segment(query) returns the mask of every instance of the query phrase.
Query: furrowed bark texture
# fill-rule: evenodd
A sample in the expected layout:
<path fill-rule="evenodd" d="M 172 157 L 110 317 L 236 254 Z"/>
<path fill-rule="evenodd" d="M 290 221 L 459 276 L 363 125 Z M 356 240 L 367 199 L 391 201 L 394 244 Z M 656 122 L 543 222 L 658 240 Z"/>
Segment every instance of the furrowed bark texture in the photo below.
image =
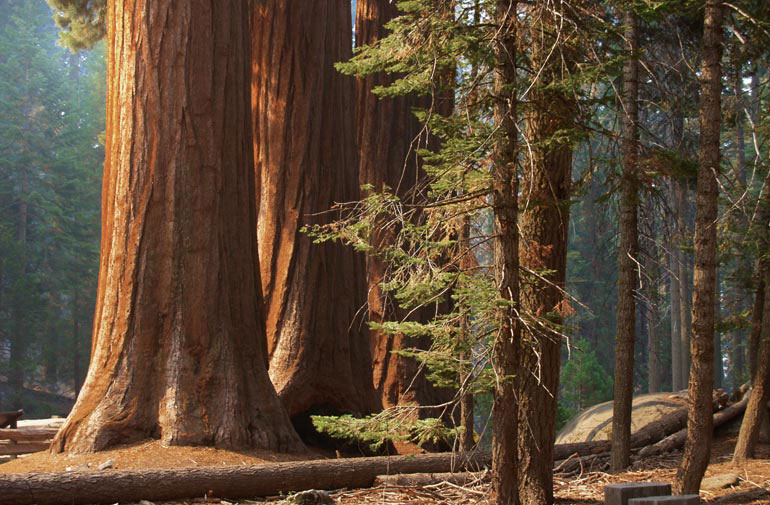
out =
<path fill-rule="evenodd" d="M 379 72 L 358 80 L 357 97 L 357 128 L 359 152 L 359 180 L 361 185 L 372 185 L 375 192 L 381 192 L 386 185 L 404 202 L 419 199 L 418 185 L 423 176 L 416 150 L 427 145 L 428 140 L 421 132 L 422 126 L 412 112 L 414 108 L 426 108 L 430 106 L 430 98 L 407 96 L 381 99 L 370 92 L 376 87 L 390 84 L 395 78 Z M 432 345 L 429 337 L 409 338 L 402 334 L 390 335 L 370 328 L 369 337 L 373 363 L 372 369 L 374 386 L 384 408 L 400 405 L 435 405 L 451 400 L 451 391 L 434 388 L 421 371 L 419 362 L 413 358 L 392 353 L 410 348 L 427 349 Z M 384 321 L 403 320 L 407 316 L 380 286 L 386 274 L 387 263 L 374 251 L 366 256 L 368 310 L 370 321 L 380 323 Z M 384 25 L 398 15 L 396 4 L 389 0 L 358 0 L 356 4 L 356 44 L 360 46 L 372 44 L 387 35 Z M 370 243 L 376 251 L 393 243 L 397 230 L 391 226 L 374 230 Z M 435 309 L 426 308 L 411 315 L 412 319 L 427 321 L 435 314 Z"/>
<path fill-rule="evenodd" d="M 612 435 L 612 447 L 610 465 L 611 471 L 620 472 L 630 465 L 631 416 L 634 380 L 634 354 L 636 311 L 636 290 L 639 280 L 638 193 L 637 170 L 638 74 L 637 54 L 639 47 L 639 23 L 635 13 L 629 10 L 624 14 L 626 49 L 630 55 L 624 65 L 622 112 L 622 186 L 620 228 L 617 325 L 615 352 Z"/>
<path fill-rule="evenodd" d="M 762 329 L 765 294 L 765 279 L 761 274 L 755 292 L 755 297 L 751 315 L 751 325 L 749 337 L 749 350 L 750 378 L 752 383 L 756 374 L 759 351 L 759 344 L 761 339 Z M 741 386 L 739 379 L 740 375 L 738 370 L 734 370 L 734 374 L 735 380 L 733 384 L 735 391 Z M 758 270 L 761 272 L 768 268 L 761 259 L 758 263 Z M 734 355 L 742 354 L 740 346 L 733 344 L 738 348 L 734 351 Z"/>
<path fill-rule="evenodd" d="M 463 307 L 464 311 L 461 317 L 460 339 L 459 346 L 462 350 L 457 358 L 464 364 L 460 367 L 459 382 L 462 386 L 467 382 L 469 386 L 473 379 L 472 373 L 473 353 L 471 334 L 472 331 L 470 309 L 469 307 Z M 469 391 L 461 391 L 460 402 L 460 424 L 463 429 L 460 439 L 460 446 L 463 451 L 471 451 L 475 445 L 475 432 L 474 411 L 475 401 L 473 393 Z M 470 216 L 466 215 L 462 219 L 459 235 L 459 240 L 461 255 L 461 266 L 469 268 L 472 261 L 475 262 L 474 254 L 470 247 Z"/>
<path fill-rule="evenodd" d="M 569 141 L 553 140 L 558 131 L 570 130 L 574 125 L 575 103 L 566 92 L 546 89 L 547 85 L 562 79 L 565 61 L 570 65 L 571 54 L 565 43 L 559 43 L 556 51 L 551 51 L 555 41 L 552 34 L 557 25 L 554 15 L 543 3 L 531 8 L 529 19 L 532 68 L 541 75 L 531 90 L 525 113 L 528 158 L 523 162 L 522 175 L 519 256 L 522 266 L 539 274 L 523 276 L 521 286 L 521 308 L 528 323 L 522 327 L 522 368 L 519 378 L 517 398 L 519 402 L 519 490 L 522 504 L 553 503 L 553 470 L 552 466 L 561 352 L 561 337 L 558 330 L 565 309 L 563 291 L 565 281 L 570 184 L 572 164 L 572 147 Z"/>
<path fill-rule="evenodd" d="M 163 444 L 261 448 L 275 450 L 299 450 L 302 446 L 270 383 L 265 365 L 265 338 L 255 236 L 247 229 L 256 227 L 249 108 L 249 53 L 247 1 L 109 1 L 107 134 L 102 205 L 102 246 L 91 364 L 83 388 L 71 414 L 53 442 L 52 450 L 73 453 L 90 452 L 151 437 L 160 438 Z"/>
<path fill-rule="evenodd" d="M 677 494 L 690 494 L 697 493 L 709 460 L 713 431 L 711 409 L 713 382 L 713 358 L 714 312 L 718 194 L 717 178 L 720 168 L 721 72 L 720 62 L 722 51 L 722 22 L 723 16 L 721 0 L 708 0 L 706 4 L 702 56 L 699 163 L 696 203 L 695 260 L 693 279 L 691 366 L 688 390 L 688 429 L 684 452 L 674 486 Z"/>
<path fill-rule="evenodd" d="M 339 73 L 332 65 L 351 57 L 351 25 L 349 0 L 269 0 L 256 3 L 253 20 L 253 71 L 252 92 L 255 161 L 259 207 L 257 228 L 262 285 L 265 296 L 270 378 L 291 417 L 318 407 L 358 414 L 373 412 L 377 405 L 372 385 L 371 360 L 363 318 L 355 316 L 364 303 L 365 284 L 364 257 L 338 242 L 317 244 L 300 230 L 305 225 L 329 223 L 335 216 L 328 212 L 335 202 L 350 202 L 359 198 L 354 122 L 354 80 Z"/>
<path fill-rule="evenodd" d="M 515 382 L 520 369 L 521 333 L 519 314 L 519 256 L 518 205 L 518 177 L 515 159 L 517 131 L 516 127 L 515 58 L 517 2 L 509 0 L 495 0 L 495 25 L 493 87 L 493 120 L 498 130 L 493 149 L 492 186 L 494 228 L 494 271 L 498 297 L 507 304 L 499 309 L 497 334 L 494 339 L 492 365 L 499 381 L 493 394 L 492 484 L 496 505 L 519 505 L 519 485 L 516 471 L 518 458 L 518 405 Z"/>

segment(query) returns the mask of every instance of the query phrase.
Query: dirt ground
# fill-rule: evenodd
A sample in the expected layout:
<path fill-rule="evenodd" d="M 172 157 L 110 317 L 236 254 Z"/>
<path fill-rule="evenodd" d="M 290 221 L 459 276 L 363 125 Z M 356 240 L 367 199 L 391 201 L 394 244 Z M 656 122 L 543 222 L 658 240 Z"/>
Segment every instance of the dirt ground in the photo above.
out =
<path fill-rule="evenodd" d="M 110 468 L 114 470 L 160 468 L 201 467 L 232 465 L 252 465 L 312 458 L 318 456 L 313 454 L 307 455 L 290 455 L 259 451 L 238 452 L 208 447 L 161 447 L 160 442 L 155 440 L 126 446 L 93 454 L 77 455 L 71 456 L 41 452 L 24 456 L 0 465 L 0 473 L 59 472 L 70 470 L 96 470 L 104 463 L 111 461 Z"/>
<path fill-rule="evenodd" d="M 70 456 L 37 453 L 0 465 L 0 473 L 16 473 L 57 471 L 96 469 L 101 464 L 111 459 L 113 469 L 190 467 L 253 464 L 268 464 L 273 462 L 323 457 L 319 454 L 291 456 L 260 452 L 235 452 L 218 449 L 181 447 L 162 448 L 156 440 L 90 455 Z M 707 476 L 731 473 L 740 475 L 739 483 L 731 488 L 700 492 L 704 503 L 726 505 L 770 505 L 770 444 L 761 444 L 756 459 L 742 467 L 736 467 L 729 463 L 736 436 L 731 435 L 716 439 Z M 489 478 L 484 478 L 473 484 L 463 487 L 447 483 L 418 487 L 382 487 L 354 490 L 341 490 L 330 493 L 337 504 L 344 505 L 364 504 L 379 505 L 456 505 L 491 504 Z M 635 462 L 630 471 L 615 475 L 589 470 L 570 476 L 556 475 L 555 492 L 558 504 L 598 505 L 602 503 L 603 487 L 609 483 L 640 481 L 655 481 L 672 482 L 682 453 L 676 452 Z M 235 501 L 198 499 L 166 503 L 162 505 L 205 504 L 231 504 L 254 505 L 280 502 L 283 497 L 268 497 L 259 501 L 239 500 Z"/>

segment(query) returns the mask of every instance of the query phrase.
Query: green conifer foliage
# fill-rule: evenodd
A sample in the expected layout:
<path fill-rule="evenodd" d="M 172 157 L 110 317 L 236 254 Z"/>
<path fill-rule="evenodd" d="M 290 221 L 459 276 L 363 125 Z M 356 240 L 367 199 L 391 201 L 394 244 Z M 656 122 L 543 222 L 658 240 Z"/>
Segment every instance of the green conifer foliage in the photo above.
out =
<path fill-rule="evenodd" d="M 88 49 L 92 47 L 105 36 L 106 0 L 47 0 L 49 5 L 54 9 L 54 18 L 57 25 L 61 28 L 60 36 L 61 44 L 75 51 Z"/>

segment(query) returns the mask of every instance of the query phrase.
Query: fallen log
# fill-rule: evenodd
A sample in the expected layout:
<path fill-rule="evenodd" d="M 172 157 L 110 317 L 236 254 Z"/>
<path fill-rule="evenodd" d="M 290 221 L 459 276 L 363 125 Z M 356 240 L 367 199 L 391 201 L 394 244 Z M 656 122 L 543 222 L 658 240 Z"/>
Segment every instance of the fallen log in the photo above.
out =
<path fill-rule="evenodd" d="M 486 472 L 445 472 L 443 473 L 423 473 L 383 475 L 377 476 L 374 482 L 375 486 L 383 485 L 394 486 L 424 486 L 436 484 L 443 482 L 464 486 L 480 481 L 487 475 Z"/>
<path fill-rule="evenodd" d="M 137 502 L 141 500 L 158 501 L 200 497 L 235 498 L 269 496 L 310 489 L 362 488 L 371 486 L 378 475 L 400 473 L 444 472 L 479 469 L 490 464 L 490 453 L 462 454 L 442 453 L 387 457 L 303 461 L 260 465 L 202 468 L 18 474 L 0 475 L 0 505 L 37 505 Z"/>
<path fill-rule="evenodd" d="M 686 427 L 653 444 L 646 446 L 639 453 L 639 457 L 645 457 L 652 456 L 677 449 L 684 446 L 687 434 Z M 739 416 L 745 411 L 748 401 L 748 396 L 744 399 L 714 414 L 713 419 L 713 427 L 716 428 L 723 425 Z"/>
<path fill-rule="evenodd" d="M 668 414 L 659 419 L 649 423 L 632 434 L 630 443 L 632 449 L 649 446 L 680 430 L 687 425 L 687 408 L 682 408 Z M 567 459 L 571 456 L 584 457 L 609 453 L 611 449 L 611 442 L 607 440 L 583 442 L 555 445 L 554 450 L 554 460 L 558 461 Z"/>
<path fill-rule="evenodd" d="M 554 469 L 554 473 L 565 475 L 570 475 L 580 473 L 606 470 L 609 466 L 610 453 L 604 453 L 571 458 L 557 462 Z"/>

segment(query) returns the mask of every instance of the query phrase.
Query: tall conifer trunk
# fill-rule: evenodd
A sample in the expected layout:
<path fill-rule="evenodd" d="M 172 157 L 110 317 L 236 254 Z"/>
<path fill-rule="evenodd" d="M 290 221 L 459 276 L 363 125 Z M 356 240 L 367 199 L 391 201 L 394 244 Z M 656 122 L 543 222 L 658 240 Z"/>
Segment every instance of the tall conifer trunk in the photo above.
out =
<path fill-rule="evenodd" d="M 101 256 L 91 364 L 76 405 L 52 444 L 53 451 L 88 452 L 153 437 L 165 444 L 296 450 L 303 447 L 270 383 L 265 365 L 266 344 L 257 258 L 255 200 L 249 103 L 249 69 L 248 2 L 215 0 L 160 2 L 145 0 L 108 1 L 107 133 L 103 191 Z"/>
<path fill-rule="evenodd" d="M 506 303 L 498 308 L 498 327 L 493 346 L 492 366 L 499 380 L 493 394 L 492 418 L 493 422 L 492 466 L 492 484 L 496 505 L 519 505 L 519 480 L 517 476 L 519 416 L 515 385 L 520 370 L 521 340 L 519 293 L 518 175 L 515 161 L 517 132 L 516 122 L 517 100 L 514 88 L 516 74 L 515 61 L 517 32 L 516 27 L 517 2 L 513 0 L 496 0 L 494 15 L 495 24 L 493 86 L 493 118 L 497 131 L 493 147 L 492 189 L 494 228 L 494 271 L 498 298 Z"/>
<path fill-rule="evenodd" d="M 636 311 L 636 288 L 639 282 L 638 191 L 637 166 L 638 78 L 639 22 L 633 10 L 627 10 L 624 16 L 626 47 L 628 58 L 624 65 L 623 80 L 622 121 L 622 163 L 620 235 L 617 319 L 611 449 L 611 471 L 618 472 L 624 470 L 630 463 L 631 415 L 634 379 L 634 354 Z"/>
<path fill-rule="evenodd" d="M 270 375 L 278 393 L 291 417 L 316 409 L 363 414 L 371 412 L 378 406 L 372 385 L 371 361 L 364 320 L 357 315 L 365 300 L 364 257 L 338 242 L 318 244 L 300 230 L 306 225 L 329 223 L 335 216 L 328 211 L 337 202 L 350 202 L 359 198 L 355 126 L 355 81 L 334 69 L 334 64 L 349 58 L 352 50 L 350 0 L 268 0 L 255 3 L 253 18 L 253 66 L 252 97 L 255 161 L 258 196 L 258 238 L 262 285 L 265 295 Z"/>
<path fill-rule="evenodd" d="M 722 0 L 706 0 L 702 55 L 701 78 L 699 160 L 696 201 L 695 258 L 693 281 L 691 364 L 688 392 L 688 429 L 683 458 L 677 473 L 675 491 L 684 494 L 697 494 L 710 457 L 713 428 L 712 408 L 714 335 L 714 301 L 716 285 L 716 262 L 718 198 L 718 185 L 717 178 L 720 170 L 721 80 L 722 32 Z"/>
<path fill-rule="evenodd" d="M 569 49 L 559 41 L 558 51 L 553 52 L 555 19 L 550 7 L 541 2 L 532 7 L 528 17 L 532 68 L 540 77 L 531 89 L 525 113 L 528 158 L 522 168 L 519 257 L 522 266 L 539 273 L 540 277 L 529 275 L 521 278 L 521 306 L 528 323 L 523 326 L 522 367 L 518 386 L 519 416 L 519 490 L 522 504 L 528 505 L 553 503 L 553 451 L 561 353 L 561 337 L 559 331 L 564 310 L 563 290 L 565 281 L 570 187 L 572 163 L 572 145 L 567 141 L 552 139 L 556 133 L 569 130 L 574 127 L 575 107 L 574 99 L 565 91 L 549 89 L 548 85 L 561 80 L 563 64 L 571 65 Z"/>

